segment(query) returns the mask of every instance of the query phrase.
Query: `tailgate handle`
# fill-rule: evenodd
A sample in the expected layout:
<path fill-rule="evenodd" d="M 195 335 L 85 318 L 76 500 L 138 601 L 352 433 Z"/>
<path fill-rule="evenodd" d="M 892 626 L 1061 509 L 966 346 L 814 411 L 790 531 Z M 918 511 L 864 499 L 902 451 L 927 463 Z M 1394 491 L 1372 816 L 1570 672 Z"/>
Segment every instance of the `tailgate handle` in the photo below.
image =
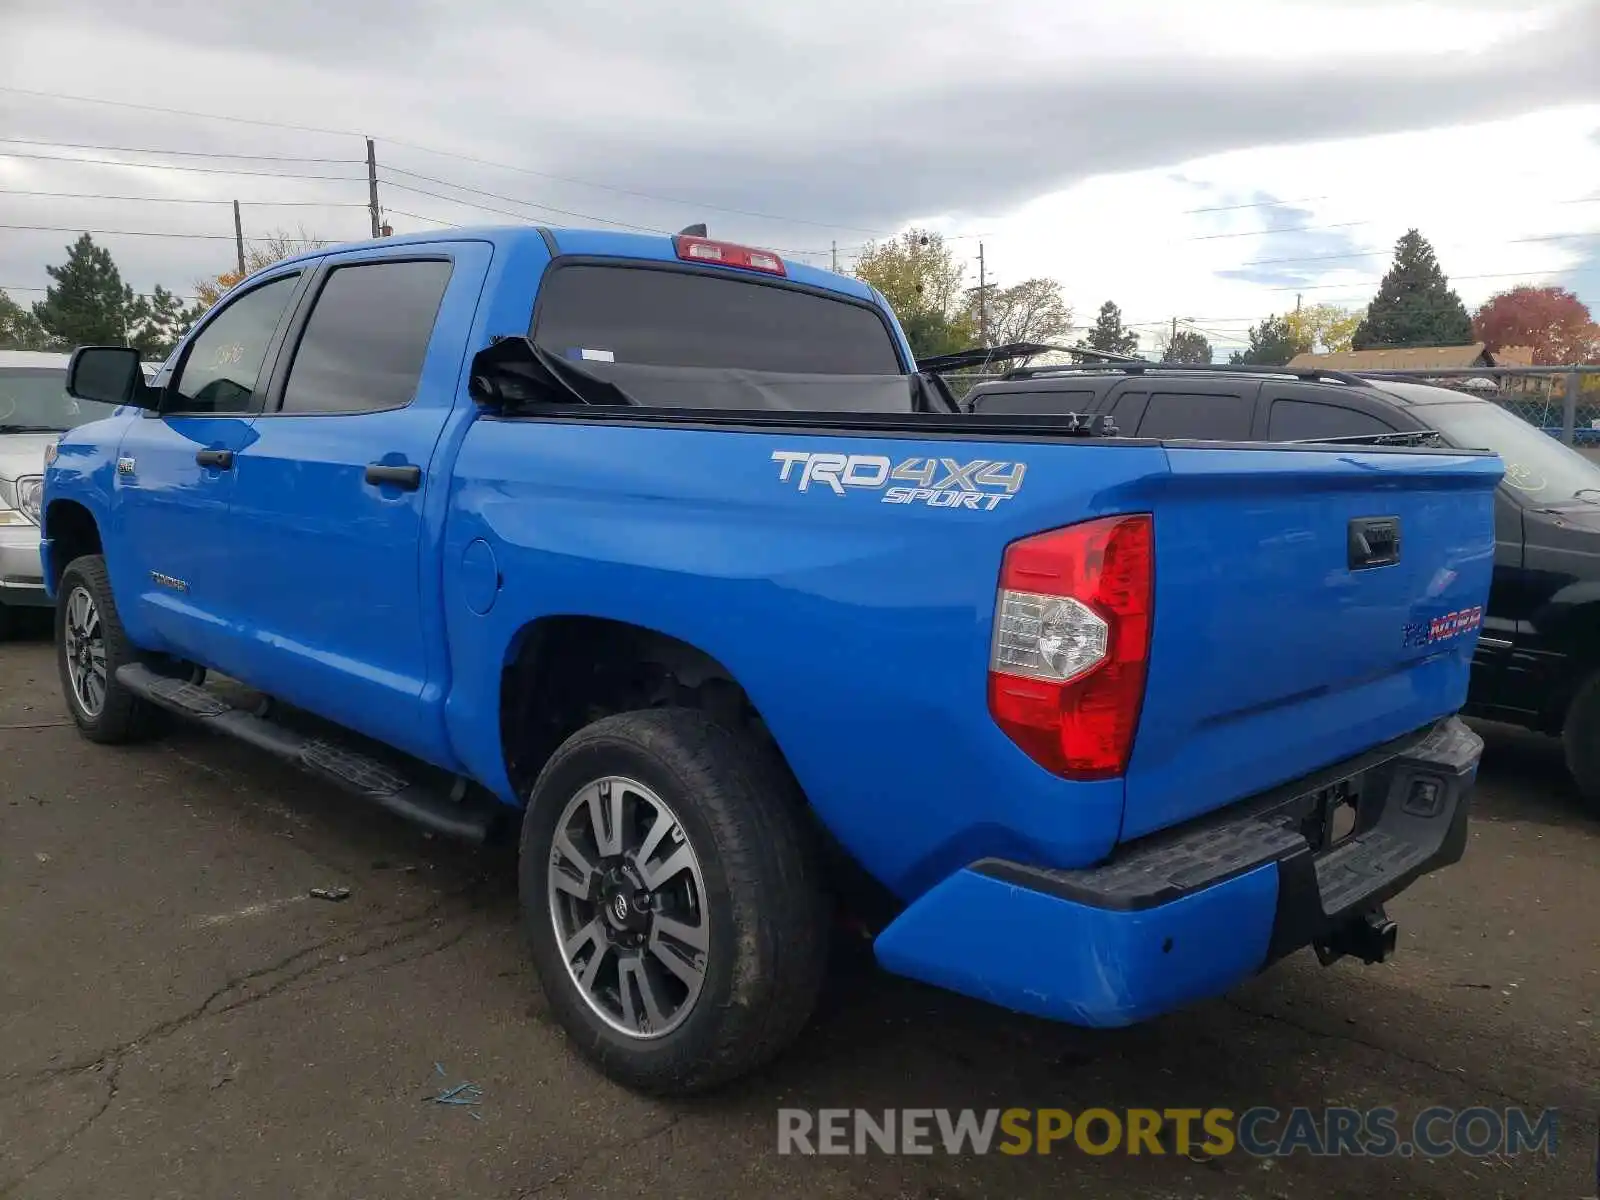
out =
<path fill-rule="evenodd" d="M 1351 571 L 1370 569 L 1399 563 L 1401 549 L 1400 520 L 1397 516 L 1384 517 L 1351 519 L 1348 526 L 1348 566 Z"/>

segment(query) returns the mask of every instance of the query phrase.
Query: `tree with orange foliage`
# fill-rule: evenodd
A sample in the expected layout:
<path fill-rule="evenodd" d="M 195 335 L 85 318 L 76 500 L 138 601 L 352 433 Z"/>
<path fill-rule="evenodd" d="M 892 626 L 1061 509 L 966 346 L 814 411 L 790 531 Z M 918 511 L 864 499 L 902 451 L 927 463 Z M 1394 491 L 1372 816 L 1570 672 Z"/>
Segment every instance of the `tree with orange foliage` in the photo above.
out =
<path fill-rule="evenodd" d="M 1496 295 L 1479 308 L 1473 319 L 1474 334 L 1492 353 L 1506 347 L 1527 347 L 1533 351 L 1533 365 L 1566 365 L 1600 361 L 1600 330 L 1589 310 L 1574 293 L 1559 287 L 1536 287 L 1524 285 Z"/>
<path fill-rule="evenodd" d="M 247 276 L 286 258 L 325 247 L 330 244 L 327 240 L 307 236 L 302 227 L 297 238 L 280 231 L 263 239 L 250 241 L 247 245 L 245 258 L 246 272 L 242 275 L 235 271 L 195 280 L 194 285 L 195 296 L 202 312 L 208 310 L 229 290 Z"/>

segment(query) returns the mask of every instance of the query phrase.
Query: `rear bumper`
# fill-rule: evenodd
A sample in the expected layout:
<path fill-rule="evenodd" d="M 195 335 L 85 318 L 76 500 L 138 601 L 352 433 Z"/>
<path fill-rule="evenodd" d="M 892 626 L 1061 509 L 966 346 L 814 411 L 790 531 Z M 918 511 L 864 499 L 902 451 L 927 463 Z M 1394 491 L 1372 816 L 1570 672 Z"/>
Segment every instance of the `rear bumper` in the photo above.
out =
<path fill-rule="evenodd" d="M 1459 860 L 1465 848 L 1469 807 L 1482 741 L 1458 719 L 1452 719 L 1200 820 L 1129 843 L 1101 867 L 1060 871 L 987 858 L 957 872 L 915 901 L 876 941 L 877 956 L 886 969 L 1023 1012 L 1090 1026 L 1124 1026 L 1222 992 L 1293 950 L 1327 941 L 1424 874 Z M 1354 797 L 1356 822 L 1347 837 L 1328 848 L 1324 814 L 1331 799 Z"/>
<path fill-rule="evenodd" d="M 16 606 L 47 606 L 52 602 L 45 589 L 40 550 L 40 531 L 35 527 L 8 527 L 0 531 L 0 604 Z"/>

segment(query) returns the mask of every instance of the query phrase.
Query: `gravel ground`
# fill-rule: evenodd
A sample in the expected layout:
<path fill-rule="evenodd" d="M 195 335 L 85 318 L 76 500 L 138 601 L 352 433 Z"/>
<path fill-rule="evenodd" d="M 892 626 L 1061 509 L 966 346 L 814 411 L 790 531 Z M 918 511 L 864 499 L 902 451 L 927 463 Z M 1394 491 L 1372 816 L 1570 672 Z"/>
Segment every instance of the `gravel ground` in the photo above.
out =
<path fill-rule="evenodd" d="M 639 1099 L 596 1076 L 565 1050 L 522 952 L 511 859 L 438 842 L 247 749 L 192 730 L 135 750 L 92 747 L 69 726 L 59 698 L 50 646 L 34 639 L 0 649 L 0 1197 L 651 1197 L 900 1197 L 947 1200 L 1085 1195 L 1108 1198 L 1539 1197 L 1564 1200 L 1593 1195 L 1600 1051 L 1600 822 L 1581 811 L 1547 742 L 1492 729 L 1467 860 L 1419 884 L 1389 907 L 1402 929 L 1402 953 L 1387 965 L 1321 967 L 1302 953 L 1222 999 L 1132 1030 L 1098 1034 L 1034 1022 L 871 972 L 843 972 L 802 1043 L 767 1073 L 713 1098 L 673 1105 Z M 1554 1157 L 1210 1160 L 1170 1156 L 796 1157 L 776 1154 L 778 1107 L 1150 1107 L 1329 1104 L 1420 1110 L 1430 1105 L 1563 1107 Z M 478 1109 L 424 1103 L 439 1086 L 471 1080 L 483 1089 Z M 307 898 L 320 885 L 352 889 L 342 904 Z"/>

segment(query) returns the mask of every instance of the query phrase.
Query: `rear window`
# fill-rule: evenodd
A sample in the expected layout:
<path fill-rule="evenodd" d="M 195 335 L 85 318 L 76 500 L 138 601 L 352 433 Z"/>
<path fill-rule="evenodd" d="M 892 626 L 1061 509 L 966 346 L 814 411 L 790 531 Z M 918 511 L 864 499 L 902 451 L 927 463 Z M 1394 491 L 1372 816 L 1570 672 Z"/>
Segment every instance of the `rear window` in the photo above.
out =
<path fill-rule="evenodd" d="M 980 394 L 973 402 L 973 411 L 987 413 L 1012 414 L 1049 414 L 1084 413 L 1092 408 L 1097 394 L 1092 390 L 999 390 Z"/>
<path fill-rule="evenodd" d="M 677 270 L 578 264 L 557 267 L 543 284 L 532 335 L 539 347 L 571 360 L 661 367 L 728 368 L 754 371 L 836 375 L 903 375 L 904 371 L 887 324 L 873 308 L 775 284 Z"/>

